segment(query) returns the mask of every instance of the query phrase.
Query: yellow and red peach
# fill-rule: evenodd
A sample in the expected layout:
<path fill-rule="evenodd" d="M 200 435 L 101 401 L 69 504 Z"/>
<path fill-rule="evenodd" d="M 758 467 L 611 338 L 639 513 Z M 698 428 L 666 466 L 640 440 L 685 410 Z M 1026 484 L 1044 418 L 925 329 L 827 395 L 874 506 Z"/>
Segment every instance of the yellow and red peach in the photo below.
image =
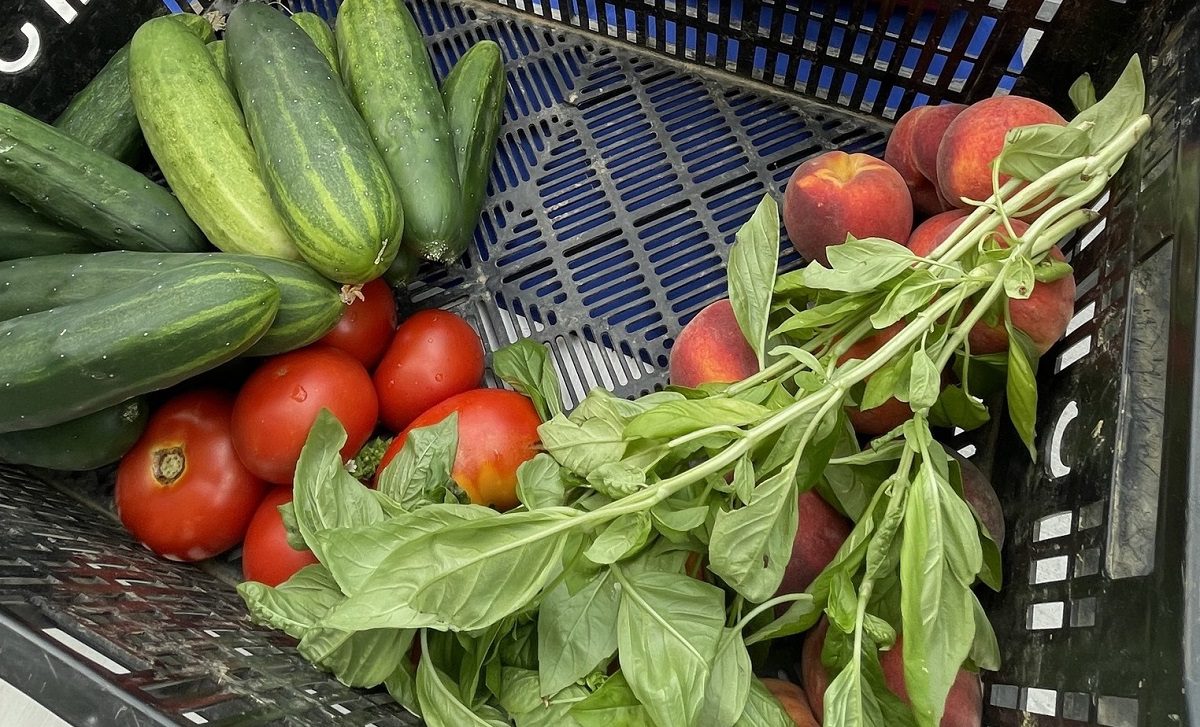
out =
<path fill-rule="evenodd" d="M 792 721 L 798 727 L 820 727 L 810 708 L 809 701 L 804 690 L 800 686 L 784 680 L 771 678 L 761 678 L 760 681 L 781 705 Z"/>
<path fill-rule="evenodd" d="M 966 218 L 970 214 L 967 210 L 953 209 L 933 216 L 923 222 L 912 232 L 906 244 L 913 253 L 922 257 L 926 256 L 935 249 L 952 234 L 960 221 Z"/>
<path fill-rule="evenodd" d="M 828 503 L 814 490 L 809 490 L 798 496 L 798 525 L 790 558 L 777 594 L 803 592 L 833 559 L 843 543 L 848 537 L 852 528 L 850 521 Z"/>
<path fill-rule="evenodd" d="M 947 103 L 937 106 L 925 107 L 930 110 L 922 116 L 918 132 L 914 135 L 912 156 L 917 170 L 927 179 L 936 185 L 938 184 L 937 156 L 942 141 L 949 126 L 958 115 L 966 109 L 966 105 L 954 103 Z"/>
<path fill-rule="evenodd" d="M 706 383 L 732 383 L 746 378 L 759 370 L 757 358 L 741 331 L 729 300 L 721 299 L 705 307 L 684 327 L 675 341 L 669 358 L 669 381 L 675 385 L 693 388 Z"/>

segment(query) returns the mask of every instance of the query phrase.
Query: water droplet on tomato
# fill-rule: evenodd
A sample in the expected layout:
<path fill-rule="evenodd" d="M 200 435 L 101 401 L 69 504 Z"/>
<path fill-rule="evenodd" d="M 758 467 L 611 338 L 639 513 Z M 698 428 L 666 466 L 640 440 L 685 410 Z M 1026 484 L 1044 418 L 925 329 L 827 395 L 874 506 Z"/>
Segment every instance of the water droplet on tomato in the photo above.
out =
<path fill-rule="evenodd" d="M 293 390 L 291 394 L 292 399 L 298 402 L 304 402 L 307 398 L 307 393 L 305 389 L 301 386 L 296 386 Z"/>

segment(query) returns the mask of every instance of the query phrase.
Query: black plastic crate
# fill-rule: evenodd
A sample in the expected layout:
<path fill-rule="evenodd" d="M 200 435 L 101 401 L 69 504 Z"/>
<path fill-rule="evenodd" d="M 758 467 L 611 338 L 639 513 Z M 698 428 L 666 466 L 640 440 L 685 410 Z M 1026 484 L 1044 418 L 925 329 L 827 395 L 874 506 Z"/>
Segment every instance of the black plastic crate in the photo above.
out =
<path fill-rule="evenodd" d="M 947 100 L 967 102 L 1010 90 L 1041 98 L 1067 113 L 1066 87 L 1081 71 L 1091 71 L 1103 90 L 1135 49 L 1146 65 L 1154 130 L 1096 206 L 1104 216 L 1066 246 L 1079 282 L 1077 312 L 1066 339 L 1042 358 L 1038 464 L 1032 465 L 1006 424 L 961 437 L 954 444 L 989 472 L 1007 506 L 1006 590 L 985 602 L 1000 639 L 1005 664 L 985 688 L 985 725 L 1187 725 L 1196 703 L 1200 519 L 1190 519 L 1196 471 L 1197 212 L 1200 208 L 1197 101 L 1200 97 L 1200 11 L 1192 0 L 842 0 L 476 1 L 410 0 L 440 74 L 478 38 L 495 39 L 504 50 L 510 85 L 502 139 L 476 244 L 458 267 L 426 271 L 411 292 L 414 305 L 453 307 L 472 319 L 490 350 L 527 335 L 550 344 L 568 404 L 596 384 L 630 396 L 662 385 L 671 339 L 704 304 L 725 295 L 724 262 L 733 234 L 766 191 L 779 193 L 797 163 L 832 147 L 881 154 L 891 121 L 910 106 Z M 347 689 L 304 663 L 286 636 L 250 624 L 232 587 L 237 572 L 227 561 L 186 567 L 161 561 L 129 540 L 111 514 L 106 471 L 70 477 L 0 466 L 0 675 L 72 722 L 95 724 L 416 724 L 383 693 Z M 129 0 L 121 11 L 94 2 L 67 25 L 45 0 L 17 0 L 15 18 L 41 29 L 42 59 L 21 74 L 0 75 L 0 99 L 51 117 L 147 15 L 165 10 L 156 0 Z M 0 60 L 21 57 L 26 39 L 20 32 L 0 37 Z M 292 0 L 293 7 L 334 15 L 336 0 Z M 161 0 L 171 10 L 202 11 L 200 4 Z M 785 241 L 785 266 L 801 262 Z"/>

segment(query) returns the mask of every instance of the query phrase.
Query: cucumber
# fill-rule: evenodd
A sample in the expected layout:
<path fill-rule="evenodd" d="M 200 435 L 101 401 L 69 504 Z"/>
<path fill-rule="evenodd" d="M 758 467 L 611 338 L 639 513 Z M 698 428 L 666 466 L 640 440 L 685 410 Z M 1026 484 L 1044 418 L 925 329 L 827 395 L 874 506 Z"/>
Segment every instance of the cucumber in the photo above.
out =
<path fill-rule="evenodd" d="M 161 170 L 184 208 L 212 243 L 222 251 L 295 259 L 299 256 L 261 178 L 259 164 L 237 102 L 204 43 L 178 23 L 165 16 L 148 21 L 139 28 L 132 41 L 129 74 L 134 103 L 147 142 Z"/>
<path fill-rule="evenodd" d="M 329 63 L 335 73 L 339 73 L 338 57 L 334 35 L 330 27 L 322 17 L 312 12 L 297 12 L 291 16 L 292 21 L 299 25 L 310 38 Z"/>
<path fill-rule="evenodd" d="M 186 252 L 206 249 L 204 237 L 172 194 L 128 166 L 5 104 L 0 103 L 0 190 L 6 191 L 36 212 L 65 227 L 85 233 L 102 248 Z"/>
<path fill-rule="evenodd" d="M 95 254 L 45 256 L 0 264 L 0 321 L 91 300 L 112 290 L 133 286 L 156 275 L 204 260 L 213 259 L 250 265 L 271 278 L 280 289 L 279 310 L 269 330 L 244 355 L 272 355 L 304 346 L 320 338 L 338 322 L 345 308 L 340 292 L 335 286 L 302 262 L 257 256 L 216 253 L 143 253 L 115 251 Z"/>
<path fill-rule="evenodd" d="M 63 132 L 98 151 L 126 163 L 131 163 L 137 158 L 142 146 L 142 136 L 131 97 L 128 78 L 129 48 L 127 44 L 117 52 L 84 89 L 75 96 L 67 108 L 53 124 Z M 207 42 L 214 37 L 212 25 L 199 15 L 181 14 L 168 16 Z"/>
<path fill-rule="evenodd" d="M 229 68 L 228 59 L 225 47 L 225 41 L 221 40 L 216 40 L 208 43 L 206 47 L 211 55 L 222 78 L 225 82 L 230 91 L 235 97 L 236 102 L 236 91 L 233 84 L 231 72 Z"/>
<path fill-rule="evenodd" d="M 381 275 L 395 258 L 404 221 L 394 185 L 364 123 L 325 58 L 300 27 L 263 3 L 242 3 L 230 14 L 225 35 L 229 60 L 253 144 L 258 154 L 267 188 L 303 258 L 318 271 L 335 281 L 351 284 L 365 283 Z"/>
<path fill-rule="evenodd" d="M 342 74 L 351 96 L 364 119 L 398 189 L 405 216 L 404 243 L 410 251 L 426 259 L 449 264 L 463 253 L 461 194 L 453 137 L 420 30 L 402 0 L 347 0 L 340 6 L 336 31 Z"/>
<path fill-rule="evenodd" d="M 5 355 L 0 358 L 0 433 L 51 426 L 92 413 L 144 393 L 166 388 L 236 357 L 255 343 L 269 328 L 279 306 L 279 289 L 266 275 L 243 263 L 207 260 L 159 274 L 135 286 L 113 291 L 84 302 L 17 317 L 0 323 L 0 335 Z"/>
<path fill-rule="evenodd" d="M 396 290 L 403 290 L 408 284 L 414 280 L 419 269 L 420 259 L 406 250 L 402 249 L 382 277 Z"/>
<path fill-rule="evenodd" d="M 117 461 L 134 445 L 144 430 L 148 420 L 149 406 L 144 396 L 134 398 L 79 418 L 48 427 L 0 434 L 0 461 L 66 471 L 82 471 L 94 469 Z"/>
<path fill-rule="evenodd" d="M 99 249 L 82 233 L 66 229 L 46 219 L 6 194 L 0 192 L 0 261 L 42 255 L 94 252 Z"/>
<path fill-rule="evenodd" d="M 471 47 L 454 66 L 442 85 L 442 95 L 453 137 L 462 191 L 462 224 L 460 228 L 461 239 L 456 243 L 456 248 L 465 250 L 473 237 L 485 197 L 497 145 L 503 108 L 506 79 L 502 55 L 499 45 L 489 40 L 483 40 Z"/>

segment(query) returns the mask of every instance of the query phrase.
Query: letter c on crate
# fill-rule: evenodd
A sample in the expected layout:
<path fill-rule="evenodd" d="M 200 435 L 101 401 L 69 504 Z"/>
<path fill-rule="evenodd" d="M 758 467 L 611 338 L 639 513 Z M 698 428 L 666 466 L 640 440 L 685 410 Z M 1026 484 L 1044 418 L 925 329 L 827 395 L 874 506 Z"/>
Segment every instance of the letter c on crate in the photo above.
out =
<path fill-rule="evenodd" d="M 40 35 L 37 29 L 32 23 L 25 22 L 20 29 L 27 39 L 27 48 L 21 56 L 14 60 L 0 59 L 0 72 L 10 74 L 17 74 L 30 67 L 39 58 L 41 51 Z"/>

